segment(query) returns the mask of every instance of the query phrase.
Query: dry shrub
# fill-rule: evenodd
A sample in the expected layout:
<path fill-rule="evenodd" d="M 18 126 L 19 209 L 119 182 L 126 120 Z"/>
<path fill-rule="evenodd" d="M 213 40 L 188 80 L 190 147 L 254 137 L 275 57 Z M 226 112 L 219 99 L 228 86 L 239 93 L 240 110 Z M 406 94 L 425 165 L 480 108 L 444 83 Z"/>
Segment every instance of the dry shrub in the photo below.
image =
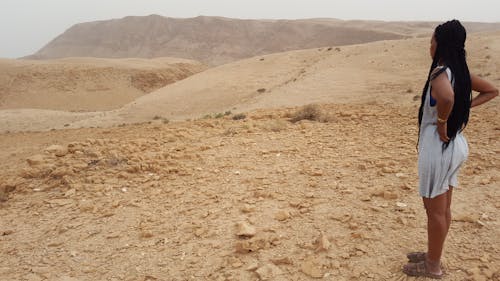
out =
<path fill-rule="evenodd" d="M 153 120 L 157 121 L 161 121 L 162 123 L 167 124 L 169 123 L 169 119 L 166 118 L 158 115 L 157 115 L 153 117 Z"/>
<path fill-rule="evenodd" d="M 303 107 L 293 114 L 290 121 L 293 123 L 295 123 L 302 120 L 308 120 L 322 122 L 328 122 L 332 120 L 332 118 L 328 115 L 323 112 L 317 104 L 310 104 Z"/>
<path fill-rule="evenodd" d="M 240 113 L 235 115 L 231 118 L 234 120 L 242 120 L 246 118 L 246 115 L 242 113 Z"/>

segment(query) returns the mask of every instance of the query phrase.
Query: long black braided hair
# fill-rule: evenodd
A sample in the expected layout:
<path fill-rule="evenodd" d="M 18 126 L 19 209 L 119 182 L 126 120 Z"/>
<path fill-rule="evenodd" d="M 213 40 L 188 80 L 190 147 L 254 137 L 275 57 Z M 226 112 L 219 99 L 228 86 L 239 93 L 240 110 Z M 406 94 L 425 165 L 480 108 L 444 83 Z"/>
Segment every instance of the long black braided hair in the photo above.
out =
<path fill-rule="evenodd" d="M 454 79 L 454 102 L 452 110 L 448 118 L 447 125 L 447 133 L 450 140 L 454 139 L 457 133 L 462 131 L 467 125 L 469 118 L 472 94 L 471 87 L 471 81 L 470 74 L 466 60 L 465 42 L 466 40 L 466 31 L 462 24 L 457 20 L 451 20 L 437 26 L 434 32 L 434 37 L 437 43 L 437 47 L 433 59 L 429 72 L 427 81 L 423 90 L 418 119 L 420 128 L 422 120 L 425 97 L 432 79 L 431 74 L 436 67 L 440 65 L 450 68 Z M 447 147 L 449 143 L 444 143 L 443 148 Z"/>

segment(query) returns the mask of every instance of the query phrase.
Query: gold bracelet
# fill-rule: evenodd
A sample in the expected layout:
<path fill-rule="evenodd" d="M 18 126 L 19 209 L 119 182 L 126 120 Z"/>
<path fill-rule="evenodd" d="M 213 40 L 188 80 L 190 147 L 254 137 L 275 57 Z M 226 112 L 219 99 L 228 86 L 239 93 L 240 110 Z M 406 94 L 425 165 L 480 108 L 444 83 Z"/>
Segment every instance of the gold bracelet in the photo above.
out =
<path fill-rule="evenodd" d="M 446 123 L 447 121 L 447 119 L 442 119 L 438 117 L 437 118 L 437 122 L 442 123 Z"/>

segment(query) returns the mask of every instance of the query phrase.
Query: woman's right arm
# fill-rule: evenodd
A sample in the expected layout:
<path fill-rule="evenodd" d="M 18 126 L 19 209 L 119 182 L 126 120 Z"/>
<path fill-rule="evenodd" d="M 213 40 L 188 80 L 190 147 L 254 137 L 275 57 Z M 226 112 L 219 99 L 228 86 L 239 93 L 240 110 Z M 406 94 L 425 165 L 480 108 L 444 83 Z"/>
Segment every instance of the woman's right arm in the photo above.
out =
<path fill-rule="evenodd" d="M 471 103 L 471 107 L 474 107 L 482 104 L 485 103 L 499 95 L 499 90 L 495 87 L 488 81 L 483 79 L 478 76 L 471 74 L 471 86 L 473 91 L 479 92 L 479 95 L 478 95 L 472 99 Z"/>

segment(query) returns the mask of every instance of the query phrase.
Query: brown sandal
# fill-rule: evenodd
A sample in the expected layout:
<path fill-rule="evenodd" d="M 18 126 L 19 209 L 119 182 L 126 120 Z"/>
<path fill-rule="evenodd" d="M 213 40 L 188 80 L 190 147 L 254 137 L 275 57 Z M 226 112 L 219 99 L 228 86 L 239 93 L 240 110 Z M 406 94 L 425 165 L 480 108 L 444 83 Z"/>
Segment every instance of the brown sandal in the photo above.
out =
<path fill-rule="evenodd" d="M 435 274 L 428 271 L 427 268 L 425 261 L 420 261 L 422 262 L 414 263 L 409 263 L 403 267 L 403 272 L 408 275 L 410 276 L 421 277 L 419 276 L 435 279 L 442 279 L 444 274 Z"/>
<path fill-rule="evenodd" d="M 410 263 L 417 263 L 423 261 L 425 261 L 426 257 L 426 252 L 411 252 L 407 254 L 407 257 Z"/>

